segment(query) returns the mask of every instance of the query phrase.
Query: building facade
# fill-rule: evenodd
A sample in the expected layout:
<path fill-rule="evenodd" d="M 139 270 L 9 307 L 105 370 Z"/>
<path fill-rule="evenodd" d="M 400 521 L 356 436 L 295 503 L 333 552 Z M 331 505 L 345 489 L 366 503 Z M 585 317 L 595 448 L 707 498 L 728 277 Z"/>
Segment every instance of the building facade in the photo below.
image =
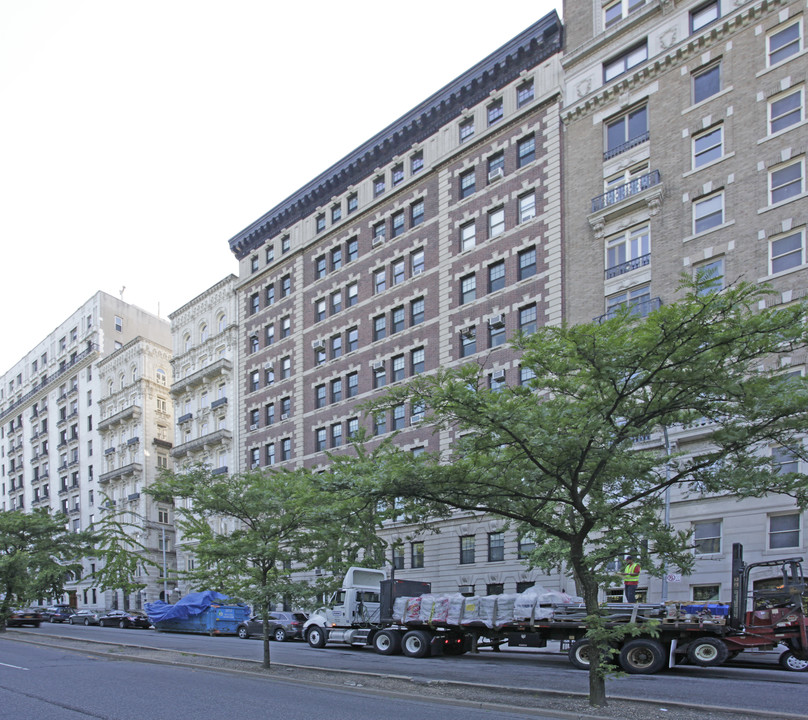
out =
<path fill-rule="evenodd" d="M 99 428 L 101 417 L 98 406 L 103 393 L 98 364 L 138 337 L 160 338 L 167 343 L 169 330 L 167 322 L 106 293 L 97 292 L 0 378 L 0 507 L 4 510 L 43 508 L 66 513 L 70 527 L 75 530 L 85 529 L 99 517 L 100 492 L 99 475 L 104 472 L 103 446 Z M 82 581 L 70 587 L 68 600 L 77 607 L 105 608 L 105 598 L 91 583 Z M 86 570 L 90 572 L 92 561 L 88 560 Z"/>
<path fill-rule="evenodd" d="M 208 466 L 216 473 L 239 473 L 238 439 L 241 435 L 236 382 L 240 342 L 238 327 L 237 278 L 231 274 L 171 314 L 174 380 L 170 390 L 175 410 L 174 444 L 171 454 L 176 468 L 181 469 L 199 464 Z M 193 570 L 195 560 L 192 546 L 185 542 L 177 528 L 176 550 L 178 571 Z M 181 595 L 195 590 L 180 574 L 177 587 Z"/>
<path fill-rule="evenodd" d="M 125 598 L 118 590 L 108 590 L 104 598 L 106 606 L 142 609 L 145 603 L 159 600 L 172 601 L 171 592 L 176 586 L 175 575 L 176 563 L 173 509 L 169 504 L 155 502 L 144 490 L 156 479 L 160 472 L 171 468 L 170 456 L 173 409 L 170 396 L 171 364 L 170 329 L 164 324 L 158 341 L 139 336 L 99 362 L 97 368 L 101 391 L 98 426 L 103 459 L 97 479 L 97 499 L 101 516 L 108 514 L 120 519 L 139 544 L 143 555 L 150 562 L 140 567 L 134 581 L 145 585 L 144 589 Z M 93 564 L 101 561 L 91 557 L 84 561 Z M 78 587 L 92 582 L 92 577 Z"/>
<path fill-rule="evenodd" d="M 805 250 L 808 213 L 805 174 L 805 86 L 808 64 L 804 41 L 805 2 L 670 2 L 565 0 L 566 46 L 564 57 L 564 132 L 565 304 L 567 321 L 575 323 L 606 317 L 616 308 L 629 303 L 638 315 L 675 300 L 682 273 L 713 272 L 716 289 L 738 281 L 769 283 L 775 291 L 769 305 L 787 304 L 805 295 L 808 272 Z M 694 530 L 697 561 L 694 574 L 667 584 L 642 576 L 651 599 L 726 599 L 729 595 L 732 542 L 743 542 L 748 561 L 806 553 L 805 517 L 788 498 L 775 496 L 742 502 L 731 496 L 705 498 L 673 492 L 669 514 L 675 527 Z M 707 422 L 668 430 L 676 452 L 696 453 L 709 442 L 710 428 Z M 804 374 L 806 358 L 803 352 L 784 361 L 783 371 Z M 784 469 L 796 468 L 796 460 L 774 447 L 761 450 L 781 455 Z M 665 453 L 661 434 L 647 443 Z"/>
<path fill-rule="evenodd" d="M 527 380 L 506 340 L 515 332 L 562 320 L 560 74 L 561 25 L 555 13 L 551 13 L 315 179 L 232 239 L 229 244 L 240 263 L 238 299 L 241 316 L 238 376 L 240 440 L 237 448 L 244 468 L 324 466 L 327 452 L 340 452 L 360 427 L 379 440 L 397 431 L 397 442 L 414 452 L 441 450 L 452 438 L 421 426 L 422 408 L 404 405 L 377 417 L 363 417 L 358 404 L 413 376 L 468 362 L 480 364 L 485 382 L 493 388 Z M 489 519 L 461 515 L 440 533 L 416 538 L 423 551 L 396 561 L 400 575 L 425 576 L 448 589 L 474 585 L 479 591 L 498 583 L 513 592 L 525 573 L 510 535 L 507 550 L 463 564 L 460 547 L 473 535 L 482 546 L 491 531 Z M 406 528 L 389 527 L 382 530 L 392 541 L 407 533 Z"/>

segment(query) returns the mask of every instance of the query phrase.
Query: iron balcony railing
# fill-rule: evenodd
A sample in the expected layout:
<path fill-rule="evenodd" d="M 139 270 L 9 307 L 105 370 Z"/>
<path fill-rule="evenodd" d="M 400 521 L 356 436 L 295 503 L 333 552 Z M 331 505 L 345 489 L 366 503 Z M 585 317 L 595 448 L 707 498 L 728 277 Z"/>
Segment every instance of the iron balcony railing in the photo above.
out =
<path fill-rule="evenodd" d="M 605 270 L 606 279 L 610 279 L 639 268 L 649 265 L 651 256 L 649 253 L 617 265 L 610 267 Z"/>
<path fill-rule="evenodd" d="M 629 315 L 635 317 L 645 317 L 651 312 L 662 306 L 661 298 L 657 297 L 653 298 L 648 298 L 637 301 L 629 301 L 627 304 L 629 308 Z M 593 318 L 593 322 L 600 323 L 616 316 L 626 305 L 626 303 L 622 303 L 617 305 L 604 314 L 600 316 Z"/>
<path fill-rule="evenodd" d="M 607 150 L 603 154 L 604 161 L 616 156 L 628 150 L 649 140 L 650 133 L 647 131 L 630 139 L 626 142 Z"/>
<path fill-rule="evenodd" d="M 660 183 L 660 174 L 659 170 L 655 170 L 614 188 L 592 199 L 592 212 L 596 212 L 641 192 Z"/>

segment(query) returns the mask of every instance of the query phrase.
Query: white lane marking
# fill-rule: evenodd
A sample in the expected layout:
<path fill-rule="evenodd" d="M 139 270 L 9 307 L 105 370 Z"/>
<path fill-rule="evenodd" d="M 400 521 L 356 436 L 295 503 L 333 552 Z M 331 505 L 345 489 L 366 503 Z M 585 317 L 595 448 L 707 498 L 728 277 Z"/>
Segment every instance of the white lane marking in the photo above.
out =
<path fill-rule="evenodd" d="M 0 666 L 23 670 L 30 670 L 27 668 L 23 667 L 4 663 L 0 662 Z"/>

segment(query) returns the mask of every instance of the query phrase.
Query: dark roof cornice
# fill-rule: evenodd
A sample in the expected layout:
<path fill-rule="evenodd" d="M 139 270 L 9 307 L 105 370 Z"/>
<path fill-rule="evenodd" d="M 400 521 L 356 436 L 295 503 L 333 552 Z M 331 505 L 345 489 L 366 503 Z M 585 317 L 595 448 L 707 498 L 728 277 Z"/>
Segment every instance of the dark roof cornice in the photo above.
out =
<path fill-rule="evenodd" d="M 329 168 L 229 240 L 230 249 L 238 259 L 242 259 L 265 241 L 312 213 L 317 208 L 409 149 L 413 144 L 423 141 L 449 122 L 488 96 L 490 92 L 511 82 L 526 68 L 533 67 L 562 49 L 562 26 L 556 11 L 552 11 L 541 19 Z"/>

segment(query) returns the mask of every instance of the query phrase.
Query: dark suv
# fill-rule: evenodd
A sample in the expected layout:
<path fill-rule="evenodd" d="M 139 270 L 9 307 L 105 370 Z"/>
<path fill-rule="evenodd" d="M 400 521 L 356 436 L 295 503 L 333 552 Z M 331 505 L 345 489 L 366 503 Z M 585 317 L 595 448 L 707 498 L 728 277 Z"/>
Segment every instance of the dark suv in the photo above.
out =
<path fill-rule="evenodd" d="M 70 617 L 76 612 L 73 608 L 67 605 L 57 605 L 46 608 L 42 613 L 43 620 L 53 623 L 58 622 L 68 622 Z"/>
<path fill-rule="evenodd" d="M 288 640 L 302 638 L 302 627 L 308 617 L 303 613 L 280 611 L 269 612 L 270 623 L 269 628 L 269 637 L 280 642 Z M 259 636 L 263 634 L 263 626 L 260 617 L 253 617 L 250 621 L 240 624 L 237 630 L 238 637 L 245 639 L 251 636 Z"/>

